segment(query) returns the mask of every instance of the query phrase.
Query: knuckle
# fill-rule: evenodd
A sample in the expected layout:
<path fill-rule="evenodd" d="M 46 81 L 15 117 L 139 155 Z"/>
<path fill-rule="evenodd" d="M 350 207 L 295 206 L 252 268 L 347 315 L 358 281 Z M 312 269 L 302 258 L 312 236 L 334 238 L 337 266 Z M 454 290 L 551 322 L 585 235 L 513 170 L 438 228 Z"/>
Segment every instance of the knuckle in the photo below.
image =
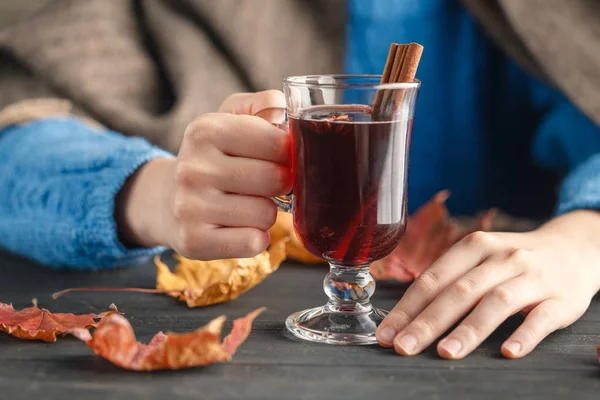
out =
<path fill-rule="evenodd" d="M 498 286 L 492 290 L 491 295 L 495 302 L 505 307 L 509 307 L 513 304 L 514 300 L 514 296 L 511 290 L 504 286 Z"/>
<path fill-rule="evenodd" d="M 538 341 L 541 335 L 540 334 L 537 329 L 531 328 L 525 328 L 523 334 L 530 343 L 534 343 Z"/>
<path fill-rule="evenodd" d="M 176 167 L 175 172 L 175 181 L 178 186 L 189 187 L 193 186 L 195 182 L 194 175 L 194 170 L 190 164 L 183 162 L 179 162 Z"/>
<path fill-rule="evenodd" d="M 194 191 L 211 186 L 214 186 L 214 184 L 218 178 L 218 165 L 210 164 L 210 160 L 204 162 L 196 163 L 182 162 L 178 165 L 175 173 L 176 175 L 175 179 L 178 186 L 187 189 L 194 189 Z"/>
<path fill-rule="evenodd" d="M 223 104 L 233 104 L 240 101 L 245 98 L 250 94 L 246 92 L 239 92 L 230 95 L 227 97 Z"/>
<path fill-rule="evenodd" d="M 258 93 L 258 95 L 262 97 L 265 107 L 276 107 L 281 106 L 285 104 L 285 98 L 284 94 L 280 90 L 270 89 L 271 90 L 266 90 Z"/>
<path fill-rule="evenodd" d="M 223 112 L 233 114 L 243 114 L 244 110 L 247 99 L 251 97 L 253 93 L 247 92 L 239 92 L 231 95 L 226 98 L 219 109 L 219 112 Z"/>
<path fill-rule="evenodd" d="M 188 125 L 184 133 L 184 140 L 188 141 L 196 145 L 200 145 L 209 142 L 211 142 L 214 136 L 223 130 L 219 115 L 217 114 L 205 114 L 192 122 Z"/>
<path fill-rule="evenodd" d="M 246 168 L 242 166 L 236 166 L 231 169 L 230 175 L 231 181 L 239 185 L 240 184 L 248 183 L 254 179 L 254 175 L 250 168 Z"/>
<path fill-rule="evenodd" d="M 223 209 L 225 219 L 228 221 L 234 221 L 238 219 L 242 216 L 245 209 L 245 207 L 238 201 L 234 201 L 236 202 L 233 202 Z"/>
<path fill-rule="evenodd" d="M 273 89 L 270 89 L 259 92 L 267 98 L 278 100 L 285 100 L 285 98 L 283 92 L 279 90 Z"/>
<path fill-rule="evenodd" d="M 468 323 L 464 323 L 459 326 L 461 327 L 456 329 L 461 331 L 461 336 L 465 336 L 470 342 L 476 342 L 482 339 L 483 334 L 482 333 L 480 329 L 476 326 L 472 324 Z"/>
<path fill-rule="evenodd" d="M 180 221 L 186 218 L 189 214 L 188 206 L 189 202 L 187 202 L 185 196 L 180 193 L 175 195 L 173 202 L 173 206 L 172 213 L 176 220 Z"/>
<path fill-rule="evenodd" d="M 546 309 L 542 307 L 538 307 L 540 308 L 535 309 L 535 318 L 541 322 L 540 326 L 541 325 L 548 326 L 553 324 L 554 318 L 555 313 L 551 313 Z"/>
<path fill-rule="evenodd" d="M 189 200 L 189 199 L 185 192 L 180 190 L 174 195 L 173 199 L 172 211 L 174 219 L 180 223 L 186 220 L 191 218 L 193 213 L 193 202 Z"/>
<path fill-rule="evenodd" d="M 534 264 L 523 266 L 527 269 L 524 275 L 532 281 L 538 283 L 538 287 L 547 289 L 559 287 L 559 288 L 567 288 L 563 285 L 547 285 L 549 279 L 553 280 L 554 278 L 549 277 L 547 271 L 543 268 Z"/>
<path fill-rule="evenodd" d="M 519 334 L 523 340 L 524 342 L 531 343 L 536 343 L 539 339 L 541 337 L 541 333 L 539 329 L 532 326 L 528 326 L 528 327 L 521 329 L 521 330 Z"/>
<path fill-rule="evenodd" d="M 261 212 L 254 207 L 252 208 L 248 207 L 243 201 L 235 201 L 227 211 L 228 215 L 227 216 L 230 221 L 244 220 L 244 221 L 248 220 L 248 216 L 250 213 Z"/>
<path fill-rule="evenodd" d="M 387 319 L 391 322 L 393 326 L 399 329 L 403 327 L 411 321 L 412 319 L 404 310 L 398 309 L 394 309 L 388 314 Z"/>
<path fill-rule="evenodd" d="M 475 294 L 476 290 L 476 284 L 471 278 L 463 277 L 456 282 L 453 286 L 453 290 L 459 299 L 469 299 Z"/>
<path fill-rule="evenodd" d="M 428 269 L 419 276 L 414 283 L 415 286 L 418 291 L 428 293 L 430 294 L 438 291 L 440 285 L 440 281 L 438 276 L 432 270 Z"/>
<path fill-rule="evenodd" d="M 492 240 L 491 235 L 489 232 L 480 231 L 476 231 L 469 234 L 463 239 L 463 243 L 468 246 L 473 247 L 482 248 L 486 248 L 490 245 Z"/>
<path fill-rule="evenodd" d="M 532 255 L 530 251 L 521 248 L 517 248 L 509 252 L 507 256 L 507 261 L 519 265 L 523 266 L 527 266 L 531 264 L 532 259 Z"/>
<path fill-rule="evenodd" d="M 428 318 L 423 318 L 418 320 L 413 323 L 413 328 L 421 334 L 429 336 L 434 335 L 437 331 L 439 325 L 437 320 L 431 316 L 426 317 Z"/>

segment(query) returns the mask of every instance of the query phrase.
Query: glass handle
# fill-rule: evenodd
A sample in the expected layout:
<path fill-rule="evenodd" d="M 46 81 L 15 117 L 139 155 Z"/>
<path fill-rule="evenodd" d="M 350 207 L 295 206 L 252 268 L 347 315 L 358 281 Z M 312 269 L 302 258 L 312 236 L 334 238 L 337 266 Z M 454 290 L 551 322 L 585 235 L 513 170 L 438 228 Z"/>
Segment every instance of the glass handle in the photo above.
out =
<path fill-rule="evenodd" d="M 288 125 L 287 110 L 279 107 L 272 107 L 268 108 L 264 108 L 253 115 L 262 118 L 270 122 L 275 126 L 289 133 Z M 291 213 L 292 209 L 293 192 L 291 192 L 284 196 L 273 197 L 271 198 L 275 203 L 280 211 Z M 283 122 L 281 115 L 283 112 Z M 279 122 L 274 122 L 278 120 Z"/>
<path fill-rule="evenodd" d="M 291 213 L 292 211 L 292 203 L 293 195 L 291 192 L 290 194 L 283 196 L 273 197 L 272 199 L 278 207 L 279 211 Z"/>
<path fill-rule="evenodd" d="M 293 191 L 284 196 L 280 196 L 272 198 L 278 207 L 279 211 L 284 212 L 292 213 L 292 209 Z M 272 124 L 285 131 L 289 133 L 289 127 L 287 121 L 287 113 L 286 115 L 286 121 L 282 123 L 276 123 Z"/>
<path fill-rule="evenodd" d="M 272 199 L 276 204 L 280 212 L 285 212 L 292 213 L 293 190 L 286 195 L 272 198 Z M 272 124 L 287 132 L 289 132 L 287 120 L 287 113 L 286 116 L 286 121 L 282 123 L 274 123 Z"/>

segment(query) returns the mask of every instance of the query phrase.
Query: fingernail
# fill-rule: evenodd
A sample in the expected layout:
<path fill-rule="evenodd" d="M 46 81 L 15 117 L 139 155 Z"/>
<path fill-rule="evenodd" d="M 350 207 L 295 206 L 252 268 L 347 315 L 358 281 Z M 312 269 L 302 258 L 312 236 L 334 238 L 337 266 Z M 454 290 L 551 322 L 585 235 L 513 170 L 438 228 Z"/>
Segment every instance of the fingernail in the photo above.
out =
<path fill-rule="evenodd" d="M 519 342 L 515 341 L 511 341 L 504 346 L 505 350 L 506 350 L 513 355 L 517 355 L 520 353 L 522 346 Z"/>
<path fill-rule="evenodd" d="M 394 328 L 387 326 L 383 328 L 382 328 L 378 334 L 377 336 L 380 341 L 387 344 L 392 344 L 394 338 L 396 334 L 396 332 Z"/>
<path fill-rule="evenodd" d="M 445 351 L 452 357 L 456 357 L 463 347 L 461 342 L 455 338 L 451 338 L 443 342 L 441 346 L 441 348 Z"/>
<path fill-rule="evenodd" d="M 397 343 L 397 347 L 400 347 L 406 354 L 411 355 L 415 350 L 418 343 L 417 339 L 414 335 L 410 334 L 405 334 L 397 340 L 396 345 Z"/>

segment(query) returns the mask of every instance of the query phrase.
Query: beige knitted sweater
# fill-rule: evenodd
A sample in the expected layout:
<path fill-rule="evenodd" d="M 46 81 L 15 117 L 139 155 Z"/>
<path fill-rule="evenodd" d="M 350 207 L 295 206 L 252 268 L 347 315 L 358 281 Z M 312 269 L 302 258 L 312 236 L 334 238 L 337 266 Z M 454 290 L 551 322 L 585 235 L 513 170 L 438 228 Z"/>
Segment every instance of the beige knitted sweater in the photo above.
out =
<path fill-rule="evenodd" d="M 196 115 L 215 110 L 230 93 L 281 87 L 282 78 L 289 75 L 339 72 L 344 48 L 345 0 L 55 0 L 31 17 L 0 31 L 0 110 L 0 125 L 67 111 L 72 104 L 75 112 L 128 135 L 140 135 L 171 151 L 177 151 L 185 127 Z M 525 68 L 559 88 L 591 118 L 600 124 L 600 0 L 461 0 L 502 48 Z M 23 100 L 55 98 L 66 100 L 62 102 L 37 101 L 14 105 Z"/>

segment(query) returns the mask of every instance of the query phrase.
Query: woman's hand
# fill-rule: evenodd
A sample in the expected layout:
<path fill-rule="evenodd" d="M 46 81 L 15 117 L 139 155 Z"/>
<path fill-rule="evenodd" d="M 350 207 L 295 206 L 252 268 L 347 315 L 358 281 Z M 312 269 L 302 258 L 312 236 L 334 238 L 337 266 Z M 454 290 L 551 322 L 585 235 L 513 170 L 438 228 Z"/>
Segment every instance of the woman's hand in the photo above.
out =
<path fill-rule="evenodd" d="M 201 260 L 253 256 L 265 250 L 269 243 L 268 229 L 275 223 L 277 212 L 276 206 L 269 198 L 287 193 L 291 190 L 290 151 L 289 135 L 272 125 L 270 121 L 254 116 L 260 114 L 275 118 L 282 115 L 285 104 L 284 94 L 276 90 L 250 94 L 237 94 L 226 100 L 218 113 L 203 115 L 188 126 L 177 159 L 157 159 L 146 164 L 131 178 L 117 200 L 117 220 L 121 236 L 134 245 L 150 247 L 158 244 L 168 246 L 184 256 Z"/>
<path fill-rule="evenodd" d="M 528 233 L 491 233 L 477 232 L 468 236 L 453 247 L 415 280 L 403 297 L 377 329 L 377 339 L 383 347 L 393 347 L 401 355 L 414 355 L 420 353 L 458 322 L 463 320 L 450 334 L 439 342 L 437 347 L 440 357 L 459 360 L 472 352 L 504 321 L 512 315 L 521 312 L 526 315 L 524 322 L 502 345 L 502 354 L 509 358 L 520 358 L 531 352 L 546 336 L 554 331 L 568 326 L 582 316 L 600 287 L 600 213 L 593 211 L 576 211 L 554 219 L 538 229 Z"/>

